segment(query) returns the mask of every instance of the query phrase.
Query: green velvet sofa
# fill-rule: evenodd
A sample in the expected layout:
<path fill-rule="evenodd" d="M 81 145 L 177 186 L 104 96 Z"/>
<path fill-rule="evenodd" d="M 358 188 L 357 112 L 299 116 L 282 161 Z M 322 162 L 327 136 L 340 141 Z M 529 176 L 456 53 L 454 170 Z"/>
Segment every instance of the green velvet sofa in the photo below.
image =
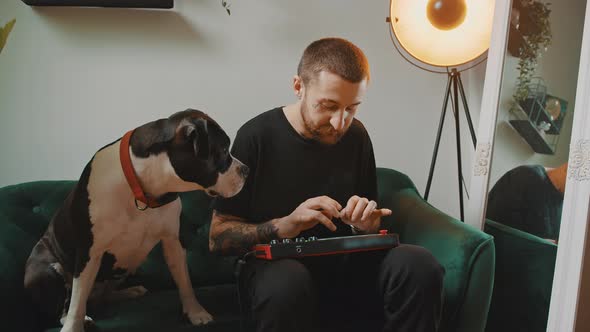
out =
<path fill-rule="evenodd" d="M 487 332 L 524 331 L 529 332 L 546 332 L 552 286 L 556 261 L 557 245 L 549 241 L 528 233 L 491 220 L 486 220 L 484 231 L 493 236 L 496 247 L 496 261 L 495 282 L 486 331 Z"/>
<path fill-rule="evenodd" d="M 378 168 L 379 204 L 393 210 L 393 215 L 384 219 L 384 227 L 399 234 L 402 242 L 419 245 L 429 249 L 445 268 L 443 316 L 440 331 L 456 331 L 475 332 L 484 331 L 493 287 L 495 260 L 494 240 L 491 236 L 450 217 L 424 201 L 409 178 L 405 175 L 392 169 Z M 182 320 L 180 303 L 176 289 L 163 259 L 160 245 L 153 250 L 132 281 L 143 285 L 149 290 L 145 296 L 103 307 L 89 313 L 95 320 L 99 331 L 164 331 L 240 331 L 240 312 L 234 277 L 234 257 L 222 257 L 211 254 L 208 249 L 208 238 L 210 215 L 210 199 L 201 192 L 182 193 L 183 209 L 181 220 L 181 235 L 187 243 L 189 270 L 198 299 L 215 317 L 215 322 L 205 326 L 193 327 Z M 45 230 L 52 215 L 73 185 L 74 181 L 37 181 L 0 188 L 0 263 L 3 271 L 0 275 L 0 287 L 3 331 L 59 331 L 58 327 L 35 328 L 35 323 L 26 315 L 29 304 L 23 294 L 23 268 L 30 251 Z"/>

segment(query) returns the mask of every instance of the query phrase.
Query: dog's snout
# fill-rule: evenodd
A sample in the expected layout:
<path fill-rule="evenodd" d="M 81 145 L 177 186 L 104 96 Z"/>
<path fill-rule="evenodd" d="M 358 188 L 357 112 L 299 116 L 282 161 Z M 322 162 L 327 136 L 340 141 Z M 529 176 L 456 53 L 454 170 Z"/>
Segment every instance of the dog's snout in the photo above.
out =
<path fill-rule="evenodd" d="M 248 176 L 249 172 L 249 167 L 245 165 L 241 165 L 240 169 L 239 170 L 240 175 L 245 178 Z"/>

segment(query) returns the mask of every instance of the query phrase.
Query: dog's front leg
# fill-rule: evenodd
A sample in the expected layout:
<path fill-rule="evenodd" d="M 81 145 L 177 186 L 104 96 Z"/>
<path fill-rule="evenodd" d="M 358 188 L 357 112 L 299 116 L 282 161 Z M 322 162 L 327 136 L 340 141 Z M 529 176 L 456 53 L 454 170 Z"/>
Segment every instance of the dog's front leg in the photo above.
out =
<path fill-rule="evenodd" d="M 61 332 L 83 332 L 85 319 L 87 301 L 93 287 L 96 276 L 101 263 L 102 255 L 96 256 L 91 256 L 86 265 L 78 277 L 73 278 L 73 282 L 72 287 L 70 303 L 66 319 Z"/>
<path fill-rule="evenodd" d="M 206 324 L 212 320 L 212 316 L 200 305 L 195 296 L 188 271 L 186 259 L 186 251 L 181 245 L 178 238 L 172 237 L 162 239 L 164 256 L 172 276 L 179 290 L 184 313 L 186 314 L 193 325 Z"/>

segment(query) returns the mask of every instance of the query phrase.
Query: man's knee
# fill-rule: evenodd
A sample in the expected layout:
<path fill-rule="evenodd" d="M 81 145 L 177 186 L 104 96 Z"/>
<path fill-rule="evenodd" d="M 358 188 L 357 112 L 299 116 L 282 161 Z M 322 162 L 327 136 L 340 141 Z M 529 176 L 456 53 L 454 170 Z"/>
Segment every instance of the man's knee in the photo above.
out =
<path fill-rule="evenodd" d="M 383 277 L 388 276 L 400 280 L 405 280 L 409 283 L 421 288 L 428 288 L 432 290 L 441 290 L 445 272 L 444 268 L 429 251 L 422 247 L 410 245 L 403 245 L 389 251 L 382 263 L 381 271 Z"/>
<path fill-rule="evenodd" d="M 312 309 L 315 302 L 315 292 L 312 278 L 308 269 L 301 262 L 294 260 L 277 260 L 279 261 L 268 262 L 262 267 L 257 268 L 252 283 L 253 290 L 252 295 L 253 306 L 255 310 L 262 306 L 273 311 L 291 311 L 298 307 L 302 306 Z"/>

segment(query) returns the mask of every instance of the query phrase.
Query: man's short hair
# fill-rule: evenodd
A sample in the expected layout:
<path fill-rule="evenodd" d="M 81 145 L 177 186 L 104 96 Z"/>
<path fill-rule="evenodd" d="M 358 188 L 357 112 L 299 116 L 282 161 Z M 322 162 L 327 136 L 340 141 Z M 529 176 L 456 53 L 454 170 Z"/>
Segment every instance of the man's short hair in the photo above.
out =
<path fill-rule="evenodd" d="M 311 43 L 304 51 L 299 63 L 297 73 L 302 78 L 304 85 L 316 78 L 321 71 L 328 71 L 337 75 L 350 82 L 355 83 L 361 82 L 364 79 L 370 80 L 370 74 L 368 61 L 361 49 L 352 43 L 342 38 L 322 38 Z"/>

